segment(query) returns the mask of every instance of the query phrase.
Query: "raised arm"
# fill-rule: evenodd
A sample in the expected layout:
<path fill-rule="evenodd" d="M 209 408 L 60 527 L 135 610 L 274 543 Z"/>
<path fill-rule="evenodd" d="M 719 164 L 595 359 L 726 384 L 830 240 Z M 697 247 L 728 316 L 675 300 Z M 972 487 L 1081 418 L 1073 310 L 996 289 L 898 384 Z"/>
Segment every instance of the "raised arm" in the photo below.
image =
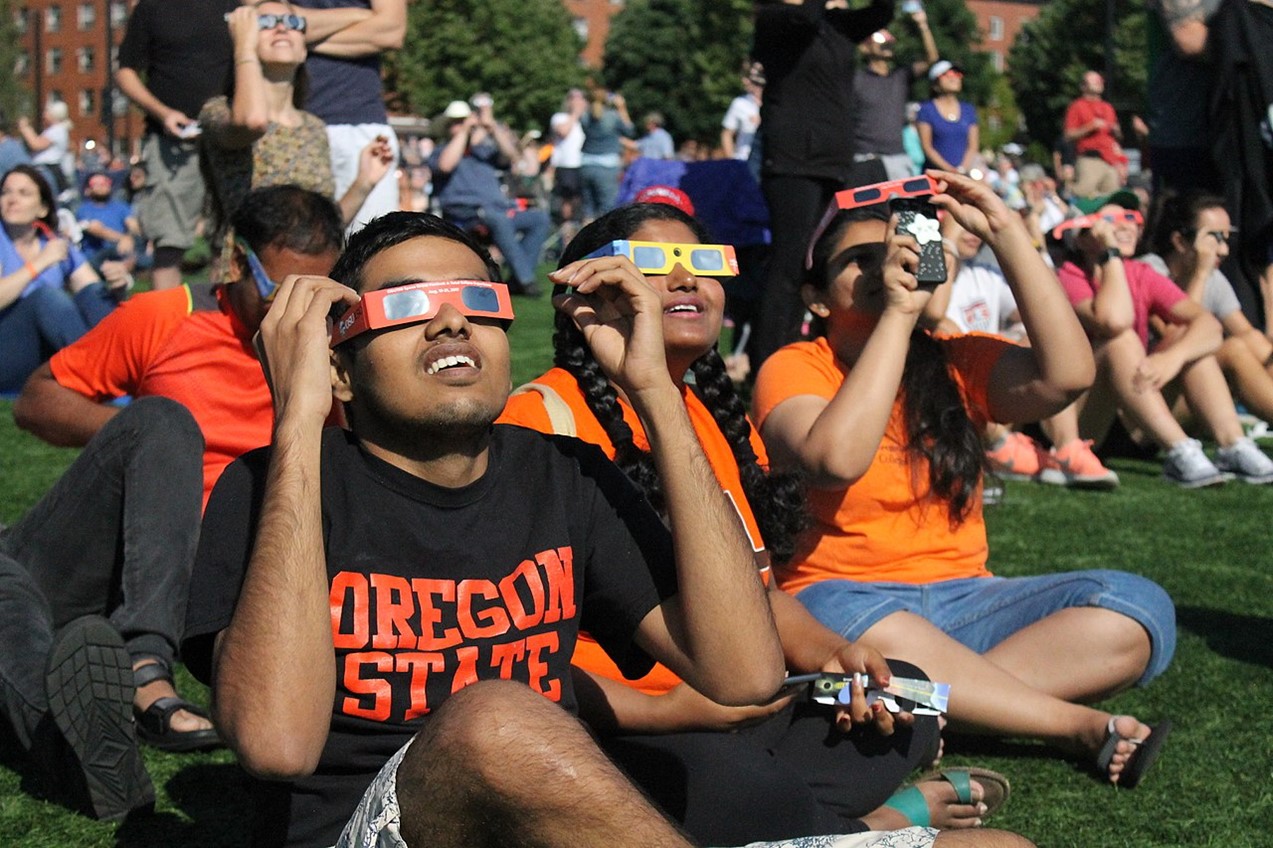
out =
<path fill-rule="evenodd" d="M 330 11 L 305 9 L 306 16 L 321 22 L 321 31 L 328 31 L 329 35 L 311 42 L 311 51 L 328 57 L 344 58 L 360 58 L 401 48 L 405 37 L 407 18 L 406 0 L 371 0 L 371 14 L 358 21 L 331 31 L 334 22 L 321 20 Z M 336 13 L 344 10 L 329 10 Z"/>
<path fill-rule="evenodd" d="M 1043 261 L 1020 215 L 1010 210 L 987 184 L 960 175 L 933 171 L 929 173 L 944 183 L 943 192 L 932 201 L 990 246 L 1011 289 L 1031 343 L 1029 348 L 1015 348 L 1005 352 L 993 370 L 988 397 L 992 419 L 1000 422 L 1036 421 L 1061 410 L 1090 386 L 1095 376 L 1095 364 L 1086 335 L 1055 276 Z"/>
<path fill-rule="evenodd" d="M 1132 327 L 1134 319 L 1134 308 L 1123 262 L 1113 227 L 1107 220 L 1099 219 L 1089 231 L 1080 232 L 1076 238 L 1083 240 L 1092 239 L 1100 242 L 1105 251 L 1096 270 L 1096 294 L 1091 300 L 1076 304 L 1075 310 L 1088 333 L 1097 338 L 1112 338 Z"/>
<path fill-rule="evenodd" d="M 325 278 L 288 276 L 260 328 L 276 407 L 273 447 L 255 544 L 231 623 L 217 636 L 214 648 L 214 697 L 218 728 L 248 772 L 270 779 L 293 779 L 313 772 L 328 735 L 336 678 L 320 500 L 320 435 L 332 403 L 326 318 L 333 304 L 358 300 L 353 291 Z"/>
<path fill-rule="evenodd" d="M 649 436 L 652 455 L 664 489 L 677 569 L 678 592 L 647 615 L 639 627 L 636 640 L 648 654 L 663 662 L 696 689 L 721 704 L 740 705 L 765 700 L 777 691 L 783 675 L 783 660 L 764 589 L 758 577 L 750 544 L 699 446 L 679 391 L 669 375 L 662 342 L 662 300 L 626 257 L 608 257 L 576 262 L 552 273 L 554 281 L 570 285 L 575 291 L 559 298 L 556 305 L 576 322 L 606 375 L 627 396 Z"/>

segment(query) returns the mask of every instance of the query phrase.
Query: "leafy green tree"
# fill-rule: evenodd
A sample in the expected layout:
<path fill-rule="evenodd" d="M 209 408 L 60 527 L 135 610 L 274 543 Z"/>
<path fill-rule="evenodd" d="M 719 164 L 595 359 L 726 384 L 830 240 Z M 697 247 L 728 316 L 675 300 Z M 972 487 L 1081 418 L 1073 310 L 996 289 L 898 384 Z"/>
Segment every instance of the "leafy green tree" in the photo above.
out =
<path fill-rule="evenodd" d="M 1106 71 L 1106 17 L 1108 0 L 1051 0 L 1036 20 L 1026 25 L 1009 54 L 1013 91 L 1020 106 L 1031 138 L 1050 145 L 1059 137 L 1066 107 L 1079 93 L 1081 75 L 1088 70 Z M 1143 108 L 1147 67 L 1145 41 L 1145 12 L 1142 4 L 1123 1 L 1115 6 L 1112 73 L 1107 74 L 1105 98 L 1113 104 L 1122 121 L 1125 137 L 1130 138 L 1128 119 Z"/>
<path fill-rule="evenodd" d="M 605 49 L 604 84 L 623 93 L 634 120 L 639 122 L 644 113 L 656 109 L 664 114 L 668 129 L 678 141 L 688 138 L 714 144 L 720 133 L 720 121 L 732 98 L 741 93 L 740 75 L 751 44 L 751 0 L 632 0 L 613 18 Z"/>
<path fill-rule="evenodd" d="M 416 0 L 408 5 L 408 27 L 403 48 L 396 54 L 389 68 L 391 86 L 397 91 L 403 105 L 426 117 L 440 113 L 451 100 L 466 100 L 479 90 L 491 93 L 496 103 L 496 115 L 517 129 L 543 127 L 558 108 L 567 89 L 580 84 L 586 76 L 578 57 L 583 45 L 561 0 Z"/>
<path fill-rule="evenodd" d="M 13 122 L 21 114 L 28 113 L 31 98 L 31 94 L 20 82 L 15 71 L 16 64 L 22 51 L 18 29 L 15 22 L 16 6 L 9 0 L 0 0 L 0 106 Z"/>
<path fill-rule="evenodd" d="M 975 16 L 968 10 L 964 0 L 926 0 L 924 6 L 940 57 L 953 62 L 965 71 L 964 98 L 981 107 L 991 103 L 993 91 L 999 74 L 994 70 L 989 55 L 979 51 L 981 37 Z M 899 11 L 888 29 L 898 40 L 896 55 L 899 62 L 911 62 L 923 57 L 924 53 L 918 30 L 910 19 Z M 930 93 L 928 81 L 924 79 L 916 82 L 911 96 L 918 100 L 928 99 Z"/>

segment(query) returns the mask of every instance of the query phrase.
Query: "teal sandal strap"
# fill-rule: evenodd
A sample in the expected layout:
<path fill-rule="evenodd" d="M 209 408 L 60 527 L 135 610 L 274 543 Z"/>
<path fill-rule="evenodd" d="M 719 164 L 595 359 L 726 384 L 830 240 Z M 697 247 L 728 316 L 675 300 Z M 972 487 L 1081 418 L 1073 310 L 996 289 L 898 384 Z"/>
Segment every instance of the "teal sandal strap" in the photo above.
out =
<path fill-rule="evenodd" d="M 963 770 L 954 769 L 940 773 L 940 776 L 952 785 L 956 792 L 956 797 L 960 804 L 968 805 L 973 803 L 971 788 L 971 778 L 969 772 Z"/>
<path fill-rule="evenodd" d="M 885 806 L 895 809 L 907 819 L 911 826 L 928 827 L 931 823 L 928 805 L 922 793 L 918 788 L 911 786 L 895 793 L 885 802 Z"/>

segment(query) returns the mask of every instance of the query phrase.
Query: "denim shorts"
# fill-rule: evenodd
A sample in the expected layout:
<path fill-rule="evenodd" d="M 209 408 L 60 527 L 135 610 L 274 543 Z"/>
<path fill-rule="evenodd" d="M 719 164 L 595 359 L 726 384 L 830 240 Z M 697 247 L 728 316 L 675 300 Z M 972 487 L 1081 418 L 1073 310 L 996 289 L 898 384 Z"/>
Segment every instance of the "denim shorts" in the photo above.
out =
<path fill-rule="evenodd" d="M 871 627 L 892 613 L 906 611 L 924 618 L 957 641 L 981 654 L 1024 628 L 1066 608 L 1097 607 L 1121 613 L 1143 625 L 1151 640 L 1151 658 L 1137 685 L 1144 685 L 1167 669 L 1174 653 L 1176 637 L 1174 605 L 1165 590 L 1147 578 L 1117 570 L 1093 570 L 1010 578 L 995 577 L 958 579 L 927 584 L 867 583 L 845 580 L 828 580 L 807 587 L 795 595 L 818 620 L 850 640 L 857 640 Z"/>

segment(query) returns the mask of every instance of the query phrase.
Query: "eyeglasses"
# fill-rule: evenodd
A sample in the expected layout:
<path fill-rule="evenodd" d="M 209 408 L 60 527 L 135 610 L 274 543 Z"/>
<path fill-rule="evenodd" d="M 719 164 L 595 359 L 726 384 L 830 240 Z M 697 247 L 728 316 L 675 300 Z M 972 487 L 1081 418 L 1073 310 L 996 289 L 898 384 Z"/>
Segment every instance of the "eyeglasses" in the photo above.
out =
<path fill-rule="evenodd" d="M 932 195 L 937 193 L 936 183 L 930 176 L 919 176 L 884 182 L 837 192 L 809 239 L 805 257 L 805 270 L 811 269 L 813 250 L 833 218 L 840 211 L 878 204 L 892 198 L 906 198 Z"/>
<path fill-rule="evenodd" d="M 450 304 L 466 317 L 500 319 L 511 322 L 514 315 L 507 284 L 484 281 L 455 280 L 410 283 L 365 293 L 358 304 L 349 309 L 333 326 L 330 345 L 334 347 L 366 331 L 427 321 L 435 317 L 443 305 Z"/>
<path fill-rule="evenodd" d="M 282 23 L 285 30 L 292 30 L 302 33 L 306 32 L 307 26 L 307 20 L 304 16 L 290 13 L 281 15 L 275 14 L 262 14 L 258 16 L 257 21 L 258 29 L 263 30 L 273 29 Z"/>
<path fill-rule="evenodd" d="M 1095 214 L 1091 214 L 1067 220 L 1056 226 L 1051 232 L 1053 239 L 1060 239 L 1065 231 L 1090 229 L 1098 220 L 1105 220 L 1116 224 L 1127 223 L 1143 227 L 1144 219 L 1140 212 L 1135 210 L 1122 210 L 1124 211 Z"/>
<path fill-rule="evenodd" d="M 243 251 L 248 267 L 251 276 L 263 302 L 268 303 L 272 302 L 277 292 L 279 284 L 272 280 L 264 268 L 257 256 L 248 244 L 242 238 L 236 238 L 235 241 L 238 247 Z"/>
<path fill-rule="evenodd" d="M 951 76 L 957 77 L 962 79 L 964 75 L 962 71 L 953 68 L 946 71 L 939 75 L 939 79 L 944 77 Z"/>
<path fill-rule="evenodd" d="M 697 276 L 736 276 L 740 273 L 735 251 L 731 245 L 680 244 L 622 240 L 615 240 L 592 252 L 584 258 L 593 258 L 619 255 L 628 257 L 644 275 L 667 275 L 678 264 Z"/>
<path fill-rule="evenodd" d="M 1189 230 L 1183 231 L 1187 238 L 1191 240 L 1201 232 L 1211 236 L 1219 243 L 1226 244 L 1231 241 L 1238 228 L 1234 227 L 1227 231 L 1211 230 L 1207 231 Z"/>

